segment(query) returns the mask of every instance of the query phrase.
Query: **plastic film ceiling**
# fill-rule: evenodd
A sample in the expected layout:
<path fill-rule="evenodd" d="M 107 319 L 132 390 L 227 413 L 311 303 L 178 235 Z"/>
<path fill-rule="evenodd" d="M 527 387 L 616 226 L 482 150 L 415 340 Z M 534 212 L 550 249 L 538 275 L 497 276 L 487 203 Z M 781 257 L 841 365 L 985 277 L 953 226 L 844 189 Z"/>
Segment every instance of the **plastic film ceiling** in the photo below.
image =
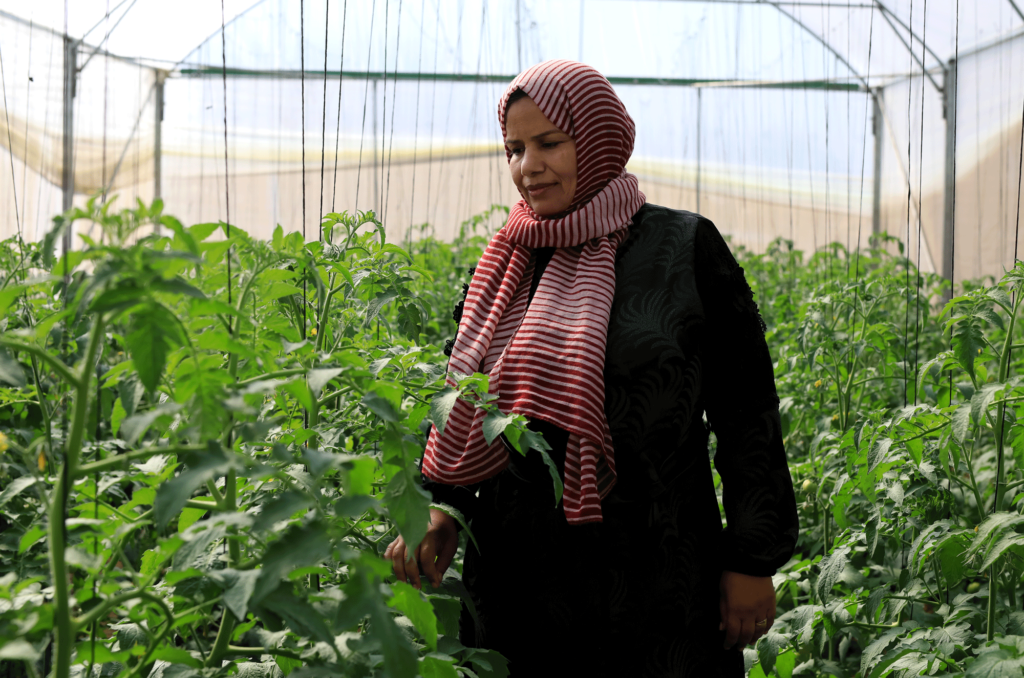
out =
<path fill-rule="evenodd" d="M 234 2 L 222 37 L 220 3 L 193 3 L 186 20 L 158 0 L 90 2 L 75 5 L 81 24 L 95 27 L 83 43 L 72 43 L 78 66 L 72 103 L 75 204 L 98 192 L 117 193 L 121 202 L 154 197 L 157 157 L 165 209 L 188 223 L 229 219 L 254 235 L 268 236 L 276 224 L 314 239 L 321 212 L 372 209 L 383 216 L 390 239 L 415 238 L 423 223 L 439 237 L 452 237 L 462 221 L 496 203 L 508 205 L 518 198 L 508 175 L 494 107 L 508 80 L 525 67 L 551 57 L 589 62 L 611 78 L 637 124 L 637 144 L 630 166 L 651 202 L 702 212 L 740 244 L 762 251 L 779 236 L 808 252 L 836 241 L 849 248 L 866 243 L 874 227 L 901 238 L 924 269 L 951 272 L 957 280 L 1000 273 L 1015 258 L 1024 95 L 1024 3 L 1020 0 L 955 0 L 732 2 L 677 0 L 266 0 L 247 7 Z M 0 235 L 39 239 L 61 208 L 65 101 L 65 40 L 43 17 L 27 9 L 0 14 L 4 98 L 0 126 Z M 157 92 L 162 81 L 164 106 L 157 154 Z"/>

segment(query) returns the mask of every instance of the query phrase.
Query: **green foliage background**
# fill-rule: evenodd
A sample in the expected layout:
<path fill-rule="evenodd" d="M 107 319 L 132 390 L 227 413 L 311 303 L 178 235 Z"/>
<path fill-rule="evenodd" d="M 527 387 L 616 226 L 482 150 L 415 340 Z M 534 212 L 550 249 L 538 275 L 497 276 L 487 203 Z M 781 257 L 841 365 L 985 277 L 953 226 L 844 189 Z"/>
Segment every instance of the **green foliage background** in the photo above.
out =
<path fill-rule="evenodd" d="M 398 533 L 417 543 L 426 527 L 430 498 L 419 486 L 416 465 L 431 422 L 442 427 L 456 398 L 465 396 L 487 411 L 489 436 L 504 430 L 522 449 L 547 447 L 518 417 L 503 417 L 486 396 L 486 375 L 465 375 L 457 389 L 445 388 L 443 344 L 456 330 L 449 314 L 491 234 L 481 228 L 500 206 L 467 222 L 450 245 L 428 238 L 388 244 L 374 214 L 327 214 L 316 240 L 278 230 L 268 243 L 221 224 L 181 225 L 157 203 L 121 210 L 96 202 L 60 217 L 43 243 L 0 242 L 0 663 L 27 675 L 86 676 L 505 676 L 505 660 L 495 652 L 465 648 L 457 641 L 457 618 L 464 596 L 458 559 L 439 589 L 394 582 L 382 552 Z M 1024 265 L 987 284 L 969 283 L 947 304 L 943 280 L 917 271 L 896 242 L 883 236 L 867 250 L 847 254 L 839 244 L 808 256 L 777 240 L 763 256 L 736 249 L 769 328 L 787 450 L 799 496 L 801 525 L 797 556 L 774 577 L 780 612 L 774 629 L 745 655 L 750 676 L 1020 676 L 1024 668 L 1024 516 L 1024 386 L 1020 377 L 1021 331 L 1016 327 Z M 60 236 L 74 222 L 84 245 L 63 260 L 53 255 Z"/>

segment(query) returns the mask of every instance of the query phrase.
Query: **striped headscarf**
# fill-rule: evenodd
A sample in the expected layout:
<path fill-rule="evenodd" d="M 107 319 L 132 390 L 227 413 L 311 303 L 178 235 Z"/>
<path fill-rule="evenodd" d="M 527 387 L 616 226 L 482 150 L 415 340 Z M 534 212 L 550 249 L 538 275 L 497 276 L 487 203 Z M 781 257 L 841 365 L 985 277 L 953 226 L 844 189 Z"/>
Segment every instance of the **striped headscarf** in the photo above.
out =
<path fill-rule="evenodd" d="M 624 170 L 634 146 L 635 125 L 607 79 L 592 67 L 569 60 L 551 60 L 529 68 L 510 84 L 498 105 L 498 116 L 504 138 L 506 105 L 512 93 L 521 88 L 553 124 L 575 139 L 577 158 L 577 187 L 567 215 L 552 219 L 541 218 L 523 199 L 511 209 L 507 224 L 492 238 L 481 258 L 471 282 L 450 361 L 447 385 L 457 386 L 452 373 L 489 373 L 489 393 L 497 394 L 496 406 L 504 413 L 515 413 L 546 421 L 569 431 L 565 462 L 563 506 L 569 523 L 601 522 L 601 501 L 615 484 L 614 450 L 604 407 L 604 368 L 608 325 L 615 288 L 615 252 L 620 243 L 626 239 L 631 218 L 646 201 L 635 176 Z M 508 451 L 498 438 L 488 445 L 482 430 L 484 412 L 461 398 L 453 407 L 443 434 L 432 428 L 421 468 L 426 477 L 443 484 L 470 485 L 495 475 L 509 464 Z M 529 306 L 528 297 L 534 270 L 533 248 L 557 247 Z"/>

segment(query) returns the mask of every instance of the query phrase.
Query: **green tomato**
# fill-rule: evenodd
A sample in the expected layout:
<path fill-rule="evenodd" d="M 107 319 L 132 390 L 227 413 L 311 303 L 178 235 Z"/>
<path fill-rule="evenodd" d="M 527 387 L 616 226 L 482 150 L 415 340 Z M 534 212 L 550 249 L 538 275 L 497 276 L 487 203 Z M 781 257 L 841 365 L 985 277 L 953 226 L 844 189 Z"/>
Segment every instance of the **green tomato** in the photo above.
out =
<path fill-rule="evenodd" d="M 981 587 L 981 582 L 971 582 L 967 587 L 967 593 L 975 593 L 979 591 Z"/>
<path fill-rule="evenodd" d="M 812 478 L 806 478 L 801 486 L 801 490 L 805 493 L 809 494 L 814 492 L 817 488 L 817 484 Z"/>

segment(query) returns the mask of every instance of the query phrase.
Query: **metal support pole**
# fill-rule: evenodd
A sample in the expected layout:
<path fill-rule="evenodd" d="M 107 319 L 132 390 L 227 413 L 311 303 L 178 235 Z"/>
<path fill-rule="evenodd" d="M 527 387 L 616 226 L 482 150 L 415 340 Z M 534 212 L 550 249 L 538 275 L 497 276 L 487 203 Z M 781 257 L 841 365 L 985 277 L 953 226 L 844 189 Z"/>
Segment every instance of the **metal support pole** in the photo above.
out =
<path fill-rule="evenodd" d="M 872 232 L 875 236 L 881 232 L 881 209 L 882 163 L 883 141 L 885 131 L 880 102 L 884 91 L 881 87 L 871 91 L 873 107 L 872 127 L 874 138 L 873 165 L 873 199 L 872 222 Z"/>
<path fill-rule="evenodd" d="M 701 177 L 702 163 L 701 150 L 702 102 L 702 89 L 697 87 L 697 114 L 696 137 L 697 170 L 696 175 L 696 213 L 701 214 Z"/>
<path fill-rule="evenodd" d="M 957 79 L 956 74 L 957 64 L 955 59 L 951 59 L 944 73 L 944 116 L 946 124 L 944 210 L 942 248 L 941 275 L 947 279 L 952 281 L 955 226 L 954 222 L 955 166 L 955 139 L 957 118 L 956 103 Z M 948 291 L 946 300 L 950 298 Z"/>
<path fill-rule="evenodd" d="M 74 100 L 76 92 L 78 42 L 68 36 L 64 36 L 64 56 L 63 127 L 62 186 L 63 195 L 62 209 L 65 213 L 72 208 L 75 184 L 74 179 L 74 147 L 73 126 Z M 62 241 L 62 254 L 71 250 L 72 238 L 71 229 L 66 229 Z"/>
<path fill-rule="evenodd" d="M 153 196 L 154 200 L 162 198 L 162 123 L 164 116 L 164 100 L 166 72 L 157 70 L 155 74 L 154 133 L 154 181 Z M 160 233 L 160 224 L 155 224 L 155 232 Z"/>

